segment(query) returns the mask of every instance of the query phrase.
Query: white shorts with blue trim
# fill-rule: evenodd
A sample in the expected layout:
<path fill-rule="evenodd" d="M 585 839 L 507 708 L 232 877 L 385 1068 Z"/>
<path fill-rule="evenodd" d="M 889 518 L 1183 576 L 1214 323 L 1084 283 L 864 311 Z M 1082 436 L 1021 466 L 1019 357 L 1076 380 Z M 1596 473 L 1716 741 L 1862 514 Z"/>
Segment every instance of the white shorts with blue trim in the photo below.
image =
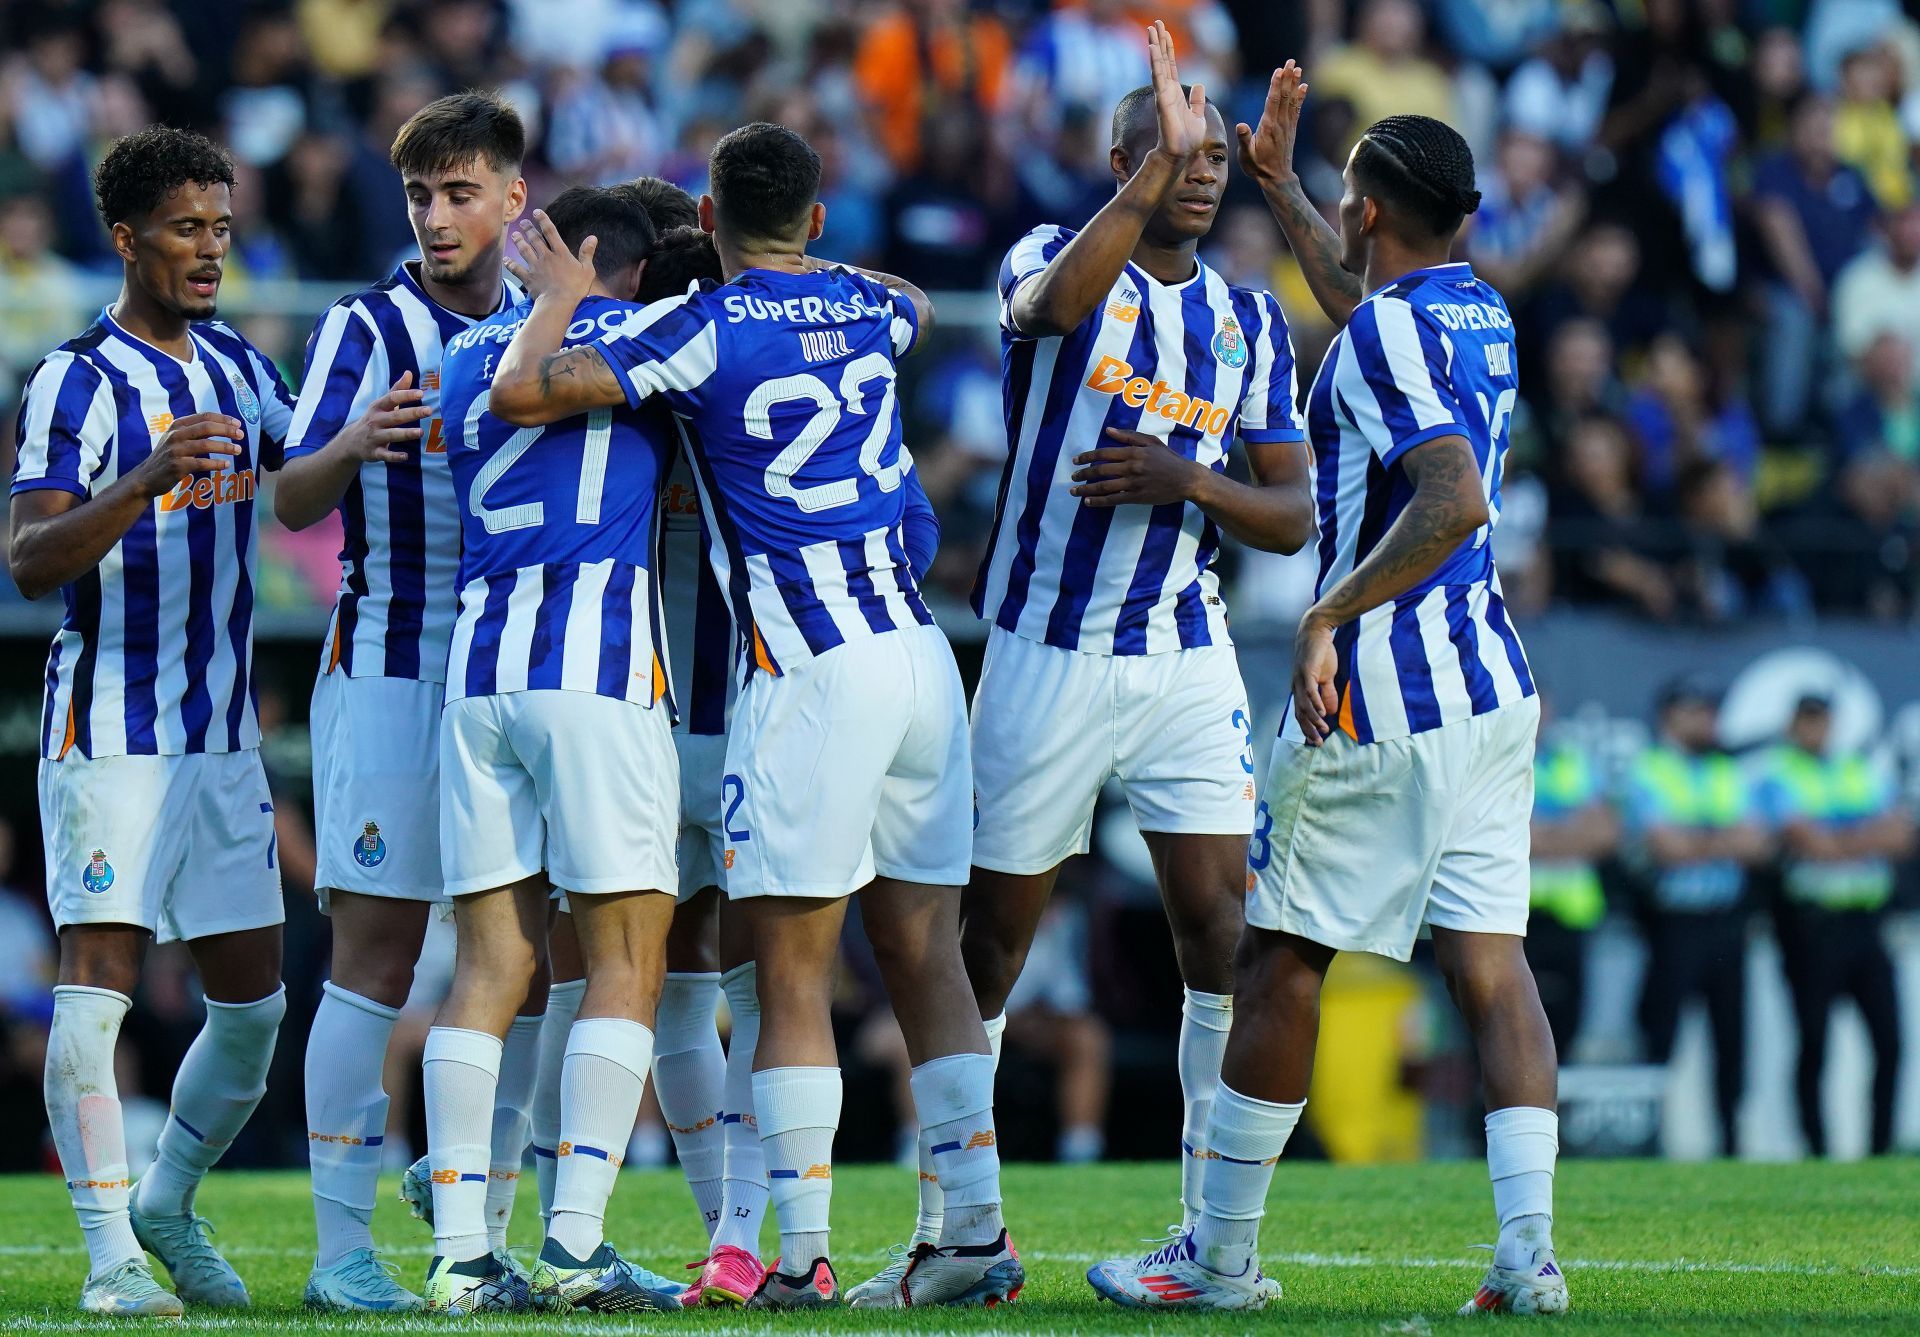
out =
<path fill-rule="evenodd" d="M 1247 923 L 1289 933 L 1329 947 L 1408 960 L 1424 925 L 1460 931 L 1524 936 L 1528 922 L 1530 837 L 1539 699 L 1530 697 L 1495 710 L 1407 737 L 1362 744 L 1338 731 L 1318 748 L 1282 737 L 1276 743 L 1250 846 Z"/>
<path fill-rule="evenodd" d="M 1109 778 L 1118 778 L 1141 831 L 1246 836 L 1254 821 L 1254 778 L 1250 712 L 1234 649 L 1226 643 L 1152 654 L 1118 656 L 1078 652 L 1017 635 L 996 626 L 991 630 L 971 714 L 976 800 L 974 863 L 984 869 L 1023 876 L 1048 871 L 1073 854 L 1088 852 L 1097 796 Z"/>
<path fill-rule="evenodd" d="M 352 677 L 337 668 L 316 679 L 310 716 L 317 866 L 315 878 L 322 911 L 328 911 L 331 888 L 374 897 L 433 902 L 445 901 L 440 854 L 440 731 L 444 684 L 391 677 Z"/>
<path fill-rule="evenodd" d="M 79 924 L 133 924 L 150 930 L 161 943 L 278 925 L 284 918 L 273 805 L 257 748 L 233 752 L 88 758 L 74 750 L 61 759 L 40 761 L 38 782 L 49 904 L 56 927 Z"/>
<path fill-rule="evenodd" d="M 756 672 L 740 695 L 731 721 L 721 817 L 728 898 L 767 896 L 837 898 L 858 891 L 876 876 L 932 885 L 964 886 L 969 874 L 971 782 L 964 689 L 946 637 L 936 626 L 918 625 L 842 644 L 777 676 Z"/>

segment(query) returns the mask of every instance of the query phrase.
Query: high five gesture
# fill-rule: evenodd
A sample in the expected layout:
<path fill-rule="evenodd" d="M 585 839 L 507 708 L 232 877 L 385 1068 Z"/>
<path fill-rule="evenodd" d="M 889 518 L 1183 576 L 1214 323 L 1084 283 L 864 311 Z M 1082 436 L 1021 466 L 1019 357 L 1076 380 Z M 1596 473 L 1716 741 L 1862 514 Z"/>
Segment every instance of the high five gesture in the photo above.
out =
<path fill-rule="evenodd" d="M 1195 83 L 1189 92 L 1183 92 L 1178 73 L 1172 37 L 1163 22 L 1155 21 L 1147 31 L 1152 88 L 1159 135 L 1158 150 L 1183 165 L 1203 148 L 1207 139 L 1207 104 L 1203 86 Z"/>
<path fill-rule="evenodd" d="M 1259 124 L 1253 128 L 1242 122 L 1236 126 L 1241 168 L 1261 189 L 1270 210 L 1286 236 L 1318 303 L 1337 326 L 1345 324 L 1362 295 L 1360 278 L 1340 265 L 1340 237 L 1307 197 L 1292 162 L 1307 89 L 1304 72 L 1292 59 L 1273 73 Z"/>

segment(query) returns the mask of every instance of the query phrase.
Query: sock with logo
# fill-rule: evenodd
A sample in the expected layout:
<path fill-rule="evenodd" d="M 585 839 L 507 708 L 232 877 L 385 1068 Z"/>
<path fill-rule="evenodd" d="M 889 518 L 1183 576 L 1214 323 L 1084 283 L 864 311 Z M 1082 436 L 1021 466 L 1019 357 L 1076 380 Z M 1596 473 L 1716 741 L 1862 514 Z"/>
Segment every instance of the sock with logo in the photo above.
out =
<path fill-rule="evenodd" d="M 144 1254 L 133 1234 L 128 1215 L 128 1167 L 122 1110 L 112 1063 L 120 1029 L 131 1002 L 127 996 L 108 989 L 62 984 L 53 989 L 54 1007 L 47 1043 L 43 1093 L 51 1130 L 70 1197 L 85 1238 L 92 1275 L 99 1276 L 128 1261 L 144 1259 Z"/>
<path fill-rule="evenodd" d="M 725 1139 L 722 1123 L 727 1062 L 714 1017 L 721 990 L 719 973 L 670 972 L 665 979 L 658 1003 L 654 1067 L 655 1090 L 682 1169 L 711 1241 L 723 1212 Z"/>
<path fill-rule="evenodd" d="M 389 1039 L 400 1012 L 327 981 L 310 1030 L 304 1060 L 305 1109 L 309 1135 L 309 1160 L 317 1239 L 316 1266 L 329 1268 L 357 1249 L 372 1248 L 371 1218 L 375 1206 L 389 1102 L 381 1080 Z"/>
<path fill-rule="evenodd" d="M 655 1036 L 650 1028 L 626 1018 L 593 1017 L 576 1020 L 568 1042 L 563 1073 L 560 1154 L 549 1236 L 576 1259 L 586 1260 L 604 1240 L 604 1219 L 629 1135 L 636 1121 L 652 1059 Z"/>
<path fill-rule="evenodd" d="M 1232 1020 L 1232 996 L 1185 989 L 1178 1046 L 1178 1068 L 1184 1104 L 1182 1136 L 1182 1197 L 1184 1225 L 1191 1231 L 1202 1210 L 1201 1181 L 1206 1151 L 1205 1137 Z"/>
<path fill-rule="evenodd" d="M 991 1243 L 1002 1231 L 999 1157 L 993 1115 L 994 1064 L 991 1054 L 956 1054 L 932 1060 L 911 1070 L 910 1082 L 927 1149 L 936 1168 L 943 1199 L 943 1219 L 939 1242 L 942 1247 Z"/>
<path fill-rule="evenodd" d="M 842 1106 L 842 1078 L 838 1067 L 777 1067 L 753 1074 L 754 1098 L 766 1160 L 768 1180 L 780 1234 L 782 1266 L 790 1276 L 804 1272 L 814 1260 L 827 1257 L 832 1187 L 832 1150 Z"/>
<path fill-rule="evenodd" d="M 933 1140 L 923 1123 L 918 1135 L 917 1144 L 919 1202 L 915 1228 L 911 1243 L 939 1243 L 945 1223 L 945 1201 L 939 1171 L 932 1157 Z M 1000 1063 L 1007 1018 L 1004 1011 L 982 1022 L 988 1040 L 993 1070 L 996 1075 Z"/>
<path fill-rule="evenodd" d="M 560 1134 L 561 1075 L 569 1035 L 583 998 L 587 981 L 580 979 L 555 983 L 549 986 L 547 1009 L 542 1022 L 536 1062 L 536 1076 L 530 1118 L 534 1161 L 542 1222 L 550 1220 L 557 1167 L 557 1150 Z"/>
<path fill-rule="evenodd" d="M 452 1262 L 467 1262 L 489 1254 L 486 1214 L 487 1169 L 491 1158 L 490 1130 L 503 1042 L 489 1033 L 437 1025 L 429 1030 L 423 1053 L 422 1080 L 432 1184 L 434 1252 Z"/>
<path fill-rule="evenodd" d="M 504 1040 L 495 1097 L 486 1198 L 486 1213 L 490 1249 L 498 1253 L 506 1248 L 508 1230 L 531 1131 L 529 1109 L 538 1072 L 538 1047 L 544 1027 L 544 1014 L 516 1016 Z"/>
<path fill-rule="evenodd" d="M 1286 1104 L 1264 1101 L 1241 1094 L 1220 1082 L 1206 1133 L 1210 1157 L 1202 1164 L 1204 1209 L 1191 1235 L 1196 1259 L 1213 1271 L 1230 1276 L 1243 1275 L 1252 1263 L 1275 1165 L 1304 1109 L 1304 1103 Z"/>
<path fill-rule="evenodd" d="M 1494 1260 L 1497 1267 L 1517 1270 L 1529 1267 L 1537 1250 L 1552 1249 L 1553 1182 L 1558 1148 L 1558 1113 L 1546 1108 L 1518 1106 L 1491 1111 L 1485 1118 L 1487 1159 L 1500 1231 Z"/>
<path fill-rule="evenodd" d="M 207 1018 L 181 1064 L 173 1086 L 169 1118 L 158 1141 L 156 1157 L 134 1191 L 133 1206 L 142 1216 L 190 1215 L 199 1182 L 237 1136 L 265 1093 L 266 1078 L 286 1004 L 284 988 L 277 988 L 272 994 L 249 1003 L 233 1004 L 206 1000 Z"/>
<path fill-rule="evenodd" d="M 724 1154 L 722 1219 L 711 1240 L 713 1247 L 732 1246 L 758 1256 L 760 1231 L 769 1198 L 765 1156 L 753 1103 L 753 1065 L 760 1025 L 756 966 L 750 962 L 723 973 L 721 984 L 728 1001 L 731 1023 L 723 1088 L 722 1121 Z"/>

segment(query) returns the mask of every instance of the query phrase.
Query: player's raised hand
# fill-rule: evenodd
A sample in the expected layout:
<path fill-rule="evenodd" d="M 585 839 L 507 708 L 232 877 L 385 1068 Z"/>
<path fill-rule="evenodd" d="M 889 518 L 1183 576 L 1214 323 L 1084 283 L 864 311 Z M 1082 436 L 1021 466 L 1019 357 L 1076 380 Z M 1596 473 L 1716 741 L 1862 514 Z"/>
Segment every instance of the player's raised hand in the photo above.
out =
<path fill-rule="evenodd" d="M 1206 139 L 1206 99 L 1203 86 L 1194 84 L 1189 95 L 1182 93 L 1171 34 L 1163 23 L 1156 20 L 1148 30 L 1148 46 L 1159 133 L 1159 149 L 1182 162 L 1201 151 Z"/>
<path fill-rule="evenodd" d="M 423 429 L 420 424 L 433 413 L 423 402 L 423 392 L 413 385 L 413 373 L 406 370 L 366 413 L 334 439 L 355 459 L 393 464 L 409 462 L 413 457 L 396 446 L 420 439 Z"/>
<path fill-rule="evenodd" d="M 1339 710 L 1339 700 L 1334 681 L 1338 665 L 1338 653 L 1334 644 L 1334 629 L 1310 612 L 1302 619 L 1296 637 L 1295 654 L 1291 685 L 1293 708 L 1305 741 L 1310 746 L 1319 746 L 1332 733 Z"/>
<path fill-rule="evenodd" d="M 132 474 L 144 494 L 160 498 L 196 474 L 216 472 L 231 467 L 230 459 L 240 453 L 245 429 L 240 421 L 221 413 L 198 413 L 174 420 Z"/>
<path fill-rule="evenodd" d="M 597 237 L 589 236 L 582 241 L 578 255 L 574 254 L 544 211 L 535 209 L 530 219 L 522 220 L 513 231 L 512 236 L 519 258 L 506 260 L 506 267 L 536 301 L 543 299 L 563 301 L 570 307 L 586 297 L 595 283 L 596 276 L 592 261 L 597 248 Z"/>
<path fill-rule="evenodd" d="M 1092 508 L 1110 508 L 1123 505 L 1165 505 L 1191 499 L 1197 471 L 1205 467 L 1172 449 L 1165 440 L 1134 431 L 1108 426 L 1104 434 L 1120 445 L 1100 447 L 1074 456 L 1071 493 Z"/>
<path fill-rule="evenodd" d="M 1293 158 L 1302 109 L 1308 88 L 1303 72 L 1292 59 L 1284 65 L 1273 73 L 1259 123 L 1255 128 L 1242 123 L 1236 125 L 1241 170 L 1258 183 L 1268 185 L 1283 183 L 1295 177 Z"/>

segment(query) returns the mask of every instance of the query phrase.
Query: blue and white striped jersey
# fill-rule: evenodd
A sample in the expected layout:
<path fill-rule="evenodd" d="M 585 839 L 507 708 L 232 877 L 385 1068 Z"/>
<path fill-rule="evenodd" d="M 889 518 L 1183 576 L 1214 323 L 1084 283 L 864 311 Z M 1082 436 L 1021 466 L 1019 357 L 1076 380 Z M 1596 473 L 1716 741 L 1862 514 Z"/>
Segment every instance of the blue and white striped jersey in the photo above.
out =
<path fill-rule="evenodd" d="M 1103 432 L 1109 426 L 1150 434 L 1220 473 L 1235 434 L 1249 442 L 1300 441 L 1294 361 L 1286 323 L 1272 295 L 1231 286 L 1203 263 L 1185 284 L 1164 285 L 1129 263 L 1101 307 L 1065 336 L 1032 340 L 1012 325 L 1014 291 L 1047 268 L 1076 234 L 1050 224 L 1031 231 L 1008 253 L 1000 272 L 1003 388 L 1009 443 L 990 541 L 972 592 L 975 613 L 1010 632 L 1063 648 L 1108 655 L 1132 655 L 1230 643 L 1213 563 L 1221 546 L 1218 528 L 1199 508 L 1186 504 L 1092 508 L 1070 493 L 1074 456 L 1113 443 Z"/>
<path fill-rule="evenodd" d="M 838 269 L 796 274 L 756 269 L 723 286 L 653 303 L 598 345 L 636 405 L 658 394 L 682 420 L 705 517 L 713 532 L 709 560 L 748 650 L 744 667 L 776 674 L 851 640 L 932 622 L 905 551 L 902 427 L 895 395 L 896 361 L 917 338 L 917 320 L 910 302 L 864 276 Z"/>
<path fill-rule="evenodd" d="M 198 413 L 225 413 L 246 425 L 241 452 L 226 470 L 196 475 L 155 501 L 94 569 L 64 589 L 65 618 L 48 657 L 40 755 L 57 760 L 72 748 L 89 757 L 238 751 L 259 746 L 252 671 L 257 477 L 264 448 L 269 460 L 289 429 L 294 400 L 269 360 L 226 324 L 211 320 L 189 326 L 194 358 L 185 363 L 128 334 L 105 311 L 87 331 L 48 355 L 30 374 L 19 416 L 12 492 L 57 488 L 88 499 L 143 463 L 173 421 Z"/>
<path fill-rule="evenodd" d="M 1452 434 L 1470 442 L 1481 470 L 1491 518 L 1420 585 L 1337 630 L 1339 728 L 1361 743 L 1403 737 L 1491 711 L 1535 693 L 1524 652 L 1506 614 L 1489 539 L 1499 516 L 1508 424 L 1518 391 L 1512 322 L 1502 297 L 1461 262 L 1410 272 L 1362 301 L 1330 349 L 1309 394 L 1307 413 L 1317 514 L 1320 594 L 1346 577 L 1372 550 L 1413 496 L 1400 461 L 1415 446 Z M 1289 711 L 1282 736 L 1299 738 L 1298 725 Z"/>
<path fill-rule="evenodd" d="M 540 427 L 517 428 L 487 412 L 487 396 L 503 353 L 532 309 L 523 303 L 449 339 L 443 371 L 449 465 L 461 512 L 460 599 L 446 671 L 446 701 L 541 688 L 590 692 L 650 707 L 670 691 L 657 587 L 657 504 L 674 449 L 672 418 L 661 406 L 602 408 Z M 592 342 L 642 308 L 607 297 L 589 297 L 580 304 L 566 336 L 567 346 Z"/>
<path fill-rule="evenodd" d="M 409 464 L 364 463 L 339 505 L 344 531 L 341 586 L 322 656 L 325 671 L 342 670 L 352 676 L 442 681 L 456 609 L 460 519 L 446 458 L 446 426 L 440 413 L 443 345 L 477 319 L 448 310 L 426 295 L 409 260 L 378 285 L 340 299 L 323 315 L 309 339 L 302 389 L 287 450 L 288 459 L 320 450 L 409 370 L 432 415 Z M 498 309 L 510 307 L 520 296 L 516 285 L 504 279 Z"/>

